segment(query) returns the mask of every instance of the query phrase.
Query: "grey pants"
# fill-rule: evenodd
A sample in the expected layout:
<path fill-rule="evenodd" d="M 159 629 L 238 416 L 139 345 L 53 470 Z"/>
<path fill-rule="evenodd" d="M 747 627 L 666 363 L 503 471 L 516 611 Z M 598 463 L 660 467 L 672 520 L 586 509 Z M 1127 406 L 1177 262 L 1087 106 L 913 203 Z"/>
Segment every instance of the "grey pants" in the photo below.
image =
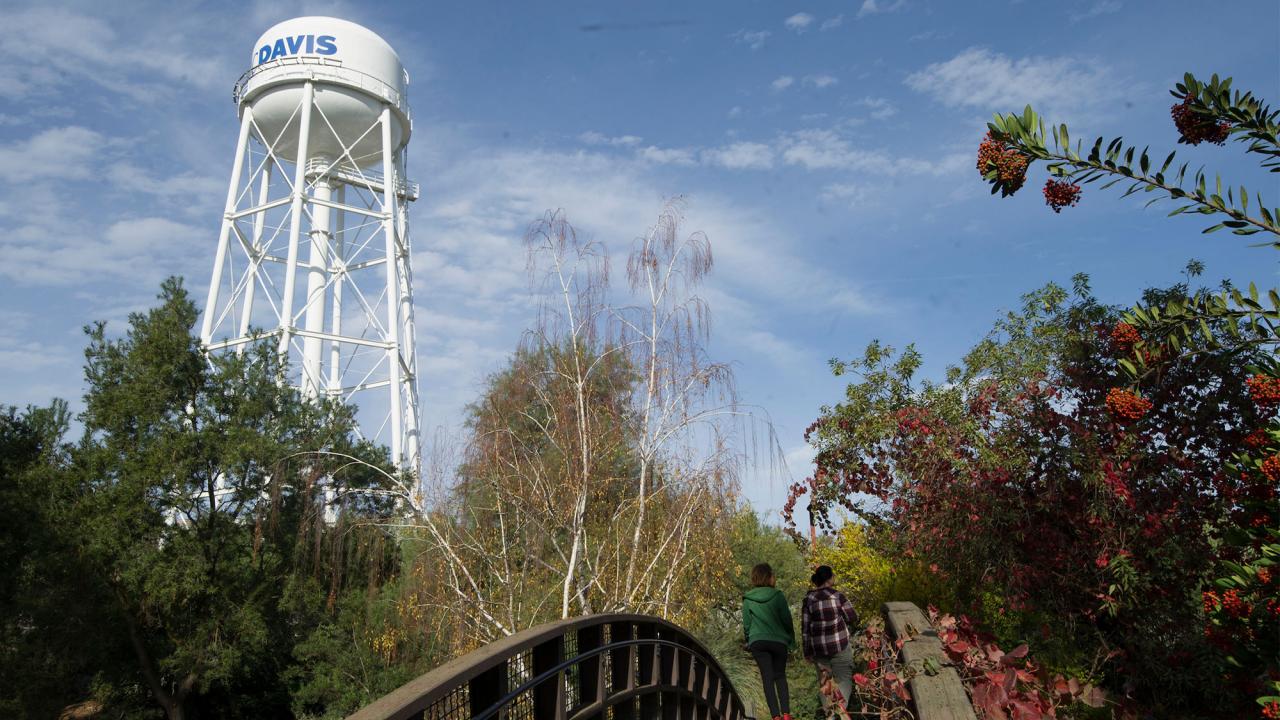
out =
<path fill-rule="evenodd" d="M 815 656 L 814 661 L 819 670 L 819 682 L 821 682 L 821 670 L 825 669 L 830 673 L 836 686 L 847 704 L 851 697 L 853 686 L 852 676 L 853 672 L 853 665 L 852 646 L 850 645 L 837 654 L 830 656 Z M 823 709 L 829 711 L 828 705 L 829 701 L 826 695 L 822 695 Z"/>

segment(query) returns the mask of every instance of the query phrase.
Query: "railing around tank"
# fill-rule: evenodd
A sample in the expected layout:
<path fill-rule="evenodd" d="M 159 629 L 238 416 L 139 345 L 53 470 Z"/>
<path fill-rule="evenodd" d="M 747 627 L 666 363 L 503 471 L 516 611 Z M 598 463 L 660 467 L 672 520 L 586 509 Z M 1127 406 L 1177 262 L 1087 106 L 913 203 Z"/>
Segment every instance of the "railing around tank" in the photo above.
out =
<path fill-rule="evenodd" d="M 553 622 L 506 637 L 452 661 L 416 679 L 349 716 L 348 720 L 586 720 L 747 720 L 744 705 L 721 667 L 701 644 L 680 627 L 656 617 L 640 615 L 600 614 Z"/>
<path fill-rule="evenodd" d="M 243 73 L 233 86 L 232 98 L 235 105 L 240 105 L 249 89 L 249 84 L 260 74 L 271 72 L 269 85 L 312 79 L 322 80 L 355 88 L 385 100 L 407 117 L 412 118 L 407 95 L 408 73 L 402 69 L 403 89 L 397 89 L 383 80 L 368 73 L 345 66 L 339 59 L 304 56 L 279 58 L 253 67 Z"/>

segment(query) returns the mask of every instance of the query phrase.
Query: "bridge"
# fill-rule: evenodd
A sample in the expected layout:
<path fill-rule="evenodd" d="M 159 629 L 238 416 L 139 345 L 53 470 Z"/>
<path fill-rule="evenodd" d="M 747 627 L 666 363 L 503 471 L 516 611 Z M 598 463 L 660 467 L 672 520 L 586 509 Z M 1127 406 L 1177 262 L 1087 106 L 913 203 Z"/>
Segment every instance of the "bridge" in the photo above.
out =
<path fill-rule="evenodd" d="M 753 708 L 747 708 L 725 672 L 710 652 L 687 631 L 659 617 L 630 614 L 599 614 L 552 622 L 511 635 L 438 667 L 347 717 L 353 720 L 753 720 Z M 941 672 L 917 674 L 909 683 L 915 717 L 924 720 L 974 720 L 975 714 L 955 668 L 943 667 Z M 909 664 L 923 664 L 926 657 L 944 666 L 950 664 L 923 614 L 914 604 L 894 602 L 882 607 L 890 637 L 902 639 L 901 658 Z"/>
<path fill-rule="evenodd" d="M 746 720 L 747 716 L 739 696 L 715 658 L 682 628 L 662 619 L 646 615 L 602 614 L 557 621 L 516 633 L 448 663 L 412 681 L 352 715 L 348 720 L 463 720 L 586 720 L 590 718 L 685 720 Z"/>

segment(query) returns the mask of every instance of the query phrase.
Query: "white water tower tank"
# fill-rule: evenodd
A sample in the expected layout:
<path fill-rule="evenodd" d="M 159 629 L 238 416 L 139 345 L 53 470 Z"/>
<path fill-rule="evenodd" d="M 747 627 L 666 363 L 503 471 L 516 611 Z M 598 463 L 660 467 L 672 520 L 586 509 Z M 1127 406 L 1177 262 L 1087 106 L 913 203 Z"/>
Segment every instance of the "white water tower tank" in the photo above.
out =
<path fill-rule="evenodd" d="M 251 54 L 251 68 L 236 85 L 235 96 L 241 116 L 248 107 L 265 141 L 290 162 L 297 162 L 299 110 L 306 80 L 313 80 L 317 115 L 311 119 L 306 160 L 320 158 L 347 168 L 364 168 L 381 164 L 382 137 L 374 125 L 378 120 L 384 103 L 390 105 L 394 118 L 391 130 L 392 149 L 398 151 L 408 142 L 412 127 L 407 95 L 408 76 L 395 50 L 377 34 L 355 23 L 331 17 L 312 16 L 291 19 L 273 26 L 258 39 Z"/>

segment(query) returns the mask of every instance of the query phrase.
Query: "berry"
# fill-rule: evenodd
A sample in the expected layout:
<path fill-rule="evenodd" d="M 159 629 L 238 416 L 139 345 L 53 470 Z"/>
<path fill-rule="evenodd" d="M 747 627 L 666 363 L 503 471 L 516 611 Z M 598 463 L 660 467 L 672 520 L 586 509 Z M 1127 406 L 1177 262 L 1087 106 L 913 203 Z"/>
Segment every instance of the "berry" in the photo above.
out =
<path fill-rule="evenodd" d="M 1266 430 L 1262 429 L 1258 429 L 1246 436 L 1242 441 L 1245 446 L 1254 449 L 1258 449 L 1264 447 L 1270 443 L 1270 437 Z"/>
<path fill-rule="evenodd" d="M 1118 348 L 1127 352 L 1134 345 L 1142 339 L 1136 328 L 1128 323 L 1122 321 L 1117 323 L 1110 333 L 1110 339 Z"/>
<path fill-rule="evenodd" d="M 1181 136 L 1179 142 L 1195 145 L 1205 142 L 1213 144 L 1222 145 L 1230 134 L 1231 124 L 1225 121 L 1218 121 L 1196 112 L 1192 105 L 1195 99 L 1193 95 L 1188 95 L 1182 103 L 1176 104 L 1171 107 L 1171 115 Z"/>
<path fill-rule="evenodd" d="M 985 178 L 992 169 L 997 170 L 997 180 L 1005 186 L 1004 195 L 1012 195 L 1023 185 L 1030 159 L 1018 150 L 995 138 L 989 131 L 980 144 L 976 166 L 979 173 Z"/>
<path fill-rule="evenodd" d="M 1081 189 L 1079 185 L 1063 180 L 1057 180 L 1049 179 L 1042 190 L 1046 202 L 1056 213 L 1060 213 L 1061 208 L 1076 205 L 1081 197 Z"/>
<path fill-rule="evenodd" d="M 1119 388 L 1114 388 L 1109 391 L 1106 400 L 1106 405 L 1111 414 L 1119 421 L 1136 421 L 1145 415 L 1152 407 L 1152 403 L 1128 390 Z"/>
<path fill-rule="evenodd" d="M 1280 378 L 1258 374 L 1247 379 L 1246 384 L 1250 394 L 1258 408 L 1269 409 L 1280 406 Z"/>
<path fill-rule="evenodd" d="M 1280 483 L 1280 454 L 1275 454 L 1265 459 L 1261 466 L 1262 473 L 1273 483 Z"/>

